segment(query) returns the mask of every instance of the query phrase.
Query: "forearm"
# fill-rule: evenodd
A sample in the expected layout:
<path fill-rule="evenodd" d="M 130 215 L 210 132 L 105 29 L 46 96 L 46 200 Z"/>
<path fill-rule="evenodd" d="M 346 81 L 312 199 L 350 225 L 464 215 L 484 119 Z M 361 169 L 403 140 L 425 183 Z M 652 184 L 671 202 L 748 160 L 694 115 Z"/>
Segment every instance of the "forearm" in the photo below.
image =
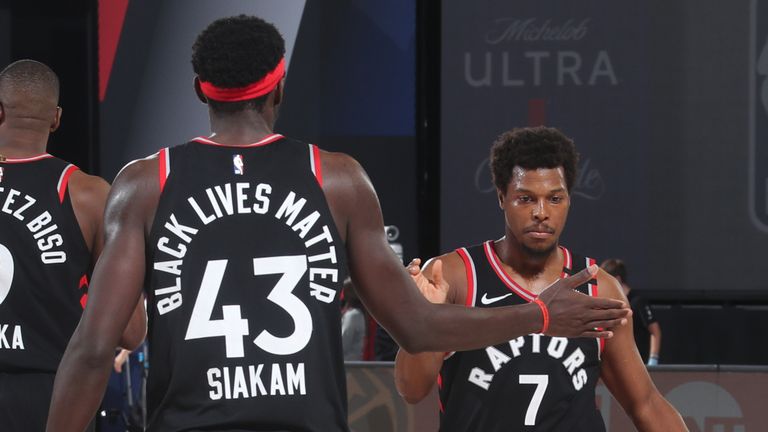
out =
<path fill-rule="evenodd" d="M 132 314 L 129 322 L 120 339 L 119 346 L 130 351 L 135 350 L 143 341 L 146 335 L 147 325 L 147 317 L 144 305 L 144 300 L 143 296 L 140 296 L 139 300 Z"/>
<path fill-rule="evenodd" d="M 409 403 L 414 404 L 420 401 L 428 395 L 437 379 L 443 360 L 444 353 L 434 353 L 410 354 L 402 349 L 398 351 L 395 362 L 395 383 L 399 394 Z"/>
<path fill-rule="evenodd" d="M 630 415 L 636 428 L 641 432 L 670 432 L 689 431 L 681 417 L 674 407 L 665 399 L 660 394 L 656 393 L 643 407 Z"/>
<path fill-rule="evenodd" d="M 482 348 L 508 341 L 515 338 L 540 331 L 544 320 L 541 311 L 537 305 L 531 304 L 493 308 L 472 308 L 456 305 L 435 305 L 424 301 L 419 310 L 403 313 L 411 319 L 394 321 L 392 328 L 387 329 L 400 346 L 410 353 L 460 351 Z"/>
<path fill-rule="evenodd" d="M 84 430 L 93 418 L 102 400 L 104 391 L 111 370 L 113 350 L 103 350 L 97 354 L 85 355 L 84 343 L 78 343 L 74 338 L 63 357 L 56 376 L 47 425 L 47 432 L 80 432 Z"/>

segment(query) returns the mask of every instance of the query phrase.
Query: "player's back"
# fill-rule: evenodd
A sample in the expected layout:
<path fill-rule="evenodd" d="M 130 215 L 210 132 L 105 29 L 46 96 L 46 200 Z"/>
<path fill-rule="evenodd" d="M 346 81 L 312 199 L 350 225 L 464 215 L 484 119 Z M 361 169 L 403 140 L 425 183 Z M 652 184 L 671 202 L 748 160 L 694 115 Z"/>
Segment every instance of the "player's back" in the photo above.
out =
<path fill-rule="evenodd" d="M 67 188 L 69 176 L 78 168 L 48 154 L 31 158 L 0 160 L 0 372 L 36 372 L 55 373 L 66 346 L 78 322 L 85 304 L 90 255 L 74 212 Z"/>
<path fill-rule="evenodd" d="M 149 304 L 150 373 L 148 387 L 148 430 L 266 430 L 346 431 L 346 388 L 341 354 L 339 296 L 346 269 L 346 254 L 321 188 L 322 176 L 318 148 L 274 134 L 248 146 L 224 146 L 202 138 L 158 153 L 161 193 L 149 240 L 147 268 Z"/>
<path fill-rule="evenodd" d="M 44 431 L 55 374 L 67 344 L 79 321 L 86 298 L 87 280 L 91 257 L 73 209 L 68 190 L 69 176 L 78 168 L 45 153 L 36 157 L 21 159 L 0 159 L 0 425 L 0 429 L 9 432 Z"/>

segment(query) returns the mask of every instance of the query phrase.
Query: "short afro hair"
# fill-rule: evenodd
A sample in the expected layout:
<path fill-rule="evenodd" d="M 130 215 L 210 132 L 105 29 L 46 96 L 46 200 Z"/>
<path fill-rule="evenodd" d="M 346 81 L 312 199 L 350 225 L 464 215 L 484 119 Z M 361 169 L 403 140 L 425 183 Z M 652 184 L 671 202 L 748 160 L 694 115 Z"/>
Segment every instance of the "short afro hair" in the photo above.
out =
<path fill-rule="evenodd" d="M 557 129 L 541 126 L 528 128 L 517 128 L 504 133 L 496 139 L 491 149 L 490 164 L 494 184 L 498 190 L 505 193 L 511 178 L 513 168 L 518 166 L 526 170 L 563 167 L 568 191 L 572 189 L 575 181 L 579 156 L 572 141 Z"/>
<path fill-rule="evenodd" d="M 29 59 L 23 59 L 10 64 L 0 72 L 0 96 L 9 91 L 15 91 L 27 98 L 47 98 L 58 103 L 60 87 L 59 79 L 55 72 L 48 66 L 40 62 Z"/>
<path fill-rule="evenodd" d="M 284 40 L 274 25 L 254 16 L 241 15 L 216 20 L 200 33 L 192 47 L 192 66 L 199 79 L 223 88 L 234 88 L 243 87 L 258 81 L 275 68 L 286 53 Z M 261 111 L 268 95 L 257 98 L 238 102 L 207 101 L 212 110 L 219 112 L 232 113 L 250 109 Z"/>

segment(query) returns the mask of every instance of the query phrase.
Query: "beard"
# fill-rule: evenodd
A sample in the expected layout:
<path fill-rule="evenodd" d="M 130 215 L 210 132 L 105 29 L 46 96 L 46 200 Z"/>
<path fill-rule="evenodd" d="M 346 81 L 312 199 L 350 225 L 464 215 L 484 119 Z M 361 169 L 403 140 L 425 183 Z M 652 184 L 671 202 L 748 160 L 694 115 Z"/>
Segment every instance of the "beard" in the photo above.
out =
<path fill-rule="evenodd" d="M 543 259 L 548 257 L 557 247 L 557 240 L 550 245 L 543 248 L 532 248 L 525 244 L 521 244 L 521 248 L 524 253 L 528 256 L 535 259 Z"/>

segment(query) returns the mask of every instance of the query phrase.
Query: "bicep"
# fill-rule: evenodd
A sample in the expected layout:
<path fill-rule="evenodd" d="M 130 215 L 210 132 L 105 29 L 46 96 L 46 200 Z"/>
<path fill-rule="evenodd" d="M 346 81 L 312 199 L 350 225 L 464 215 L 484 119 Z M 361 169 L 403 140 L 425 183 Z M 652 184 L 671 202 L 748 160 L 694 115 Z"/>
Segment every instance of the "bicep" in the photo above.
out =
<path fill-rule="evenodd" d="M 362 301 L 373 317 L 395 336 L 410 311 L 414 310 L 416 306 L 427 304 L 426 300 L 422 297 L 404 266 L 391 249 L 386 239 L 381 209 L 373 187 L 362 172 L 355 182 L 355 186 L 347 203 L 348 207 L 347 246 L 350 268 L 354 282 Z"/>
<path fill-rule="evenodd" d="M 108 198 L 104 217 L 104 246 L 93 273 L 89 291 L 89 300 L 81 322 L 83 336 L 94 340 L 97 344 L 116 345 L 136 307 L 143 286 L 145 267 L 145 218 L 144 218 L 146 186 L 139 181 L 124 180 L 121 184 L 119 177 Z"/>
<path fill-rule="evenodd" d="M 605 349 L 602 355 L 601 377 L 610 391 L 628 413 L 635 411 L 640 405 L 649 400 L 655 389 L 637 349 L 634 339 L 633 332 L 632 320 L 628 319 L 626 324 L 615 328 L 613 338 L 606 340 Z M 615 287 L 610 283 L 601 283 L 601 296 L 626 301 L 617 283 Z"/>

